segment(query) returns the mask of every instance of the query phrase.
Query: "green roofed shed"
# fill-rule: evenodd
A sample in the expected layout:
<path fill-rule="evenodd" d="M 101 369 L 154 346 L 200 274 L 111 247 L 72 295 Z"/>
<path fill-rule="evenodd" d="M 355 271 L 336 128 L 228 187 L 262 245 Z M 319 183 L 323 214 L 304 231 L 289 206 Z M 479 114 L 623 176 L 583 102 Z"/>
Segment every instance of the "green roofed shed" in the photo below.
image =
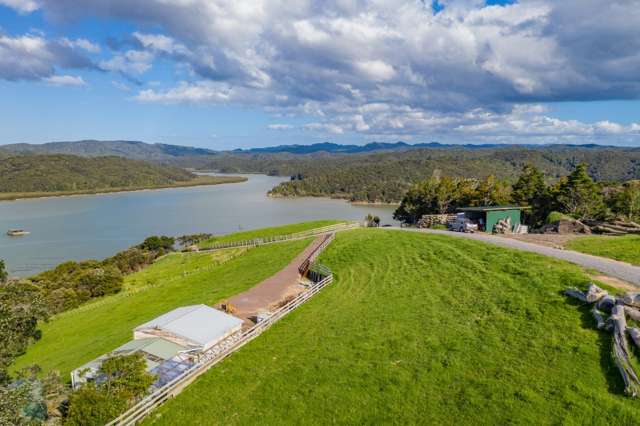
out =
<path fill-rule="evenodd" d="M 521 211 L 527 208 L 526 207 L 514 206 L 481 206 L 479 207 L 469 207 L 459 208 L 458 211 L 465 213 L 465 216 L 474 222 L 479 224 L 481 229 L 485 230 L 487 232 L 493 232 L 494 227 L 500 220 L 510 218 L 513 231 L 521 224 Z"/>

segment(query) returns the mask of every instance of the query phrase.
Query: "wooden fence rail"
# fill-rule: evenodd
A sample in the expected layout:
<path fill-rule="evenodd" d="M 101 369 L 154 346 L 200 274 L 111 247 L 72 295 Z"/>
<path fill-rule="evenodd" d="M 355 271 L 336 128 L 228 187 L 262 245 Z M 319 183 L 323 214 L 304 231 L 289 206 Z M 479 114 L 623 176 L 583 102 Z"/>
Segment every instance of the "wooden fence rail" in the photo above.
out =
<path fill-rule="evenodd" d="M 156 408 L 169 399 L 177 395 L 198 377 L 268 329 L 276 322 L 311 298 L 325 287 L 333 282 L 333 274 L 330 275 L 318 282 L 311 285 L 301 294 L 272 313 L 269 317 L 243 332 L 240 338 L 231 345 L 227 347 L 211 358 L 197 364 L 182 375 L 154 391 L 118 417 L 107 424 L 107 426 L 115 426 L 134 425 L 140 421 Z M 336 233 L 331 233 L 315 251 L 309 255 L 305 261 L 315 260 L 319 255 L 334 239 Z"/>

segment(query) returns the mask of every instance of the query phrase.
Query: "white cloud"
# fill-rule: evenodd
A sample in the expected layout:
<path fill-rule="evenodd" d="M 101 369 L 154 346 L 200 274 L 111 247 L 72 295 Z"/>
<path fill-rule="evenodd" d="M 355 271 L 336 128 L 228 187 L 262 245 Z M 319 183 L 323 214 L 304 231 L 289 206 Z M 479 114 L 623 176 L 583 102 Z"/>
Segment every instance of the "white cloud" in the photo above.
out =
<path fill-rule="evenodd" d="M 35 0 L 0 0 L 0 5 L 6 6 L 14 9 L 21 13 L 29 13 L 37 10 L 40 6 L 39 2 Z"/>
<path fill-rule="evenodd" d="M 120 72 L 126 75 L 131 75 L 132 74 L 139 75 L 144 73 L 150 69 L 154 58 L 153 54 L 147 51 L 135 50 L 129 50 L 123 54 L 119 54 L 107 60 L 100 61 L 99 64 L 104 70 Z"/>
<path fill-rule="evenodd" d="M 164 92 L 160 92 L 149 89 L 140 91 L 135 99 L 142 102 L 155 102 L 168 104 L 179 103 L 219 103 L 226 102 L 232 99 L 234 93 L 229 89 L 213 83 L 205 82 L 201 82 L 197 84 L 190 84 L 186 82 L 182 82 L 176 87 Z"/>
<path fill-rule="evenodd" d="M 71 40 L 66 38 L 61 39 L 61 43 L 71 48 L 79 48 L 91 53 L 99 53 L 101 50 L 100 46 L 85 39 L 80 38 L 80 39 Z"/>
<path fill-rule="evenodd" d="M 272 124 L 269 124 L 267 127 L 268 129 L 273 130 L 289 130 L 294 128 L 295 126 L 289 124 L 285 124 L 276 123 Z"/>
<path fill-rule="evenodd" d="M 63 21 L 88 15 L 128 20 L 163 32 L 133 32 L 136 46 L 101 63 L 102 68 L 137 77 L 148 71 L 158 57 L 172 59 L 183 68 L 177 86 L 167 90 L 141 90 L 135 98 L 143 102 L 232 103 L 263 107 L 272 113 L 316 116 L 309 129 L 336 133 L 353 132 L 369 135 L 398 135 L 432 137 L 511 137 L 514 141 L 547 136 L 621 137 L 638 136 L 631 126 L 613 122 L 585 123 L 551 118 L 541 105 L 555 102 L 640 98 L 640 8 L 632 0 L 524 0 L 505 6 L 484 7 L 484 0 L 446 0 L 444 10 L 434 14 L 429 1 L 399 0 L 326 0 L 320 7 L 317 2 L 285 0 L 41 0 L 46 16 Z"/>
<path fill-rule="evenodd" d="M 86 82 L 84 80 L 81 76 L 61 75 L 56 75 L 42 79 L 49 84 L 56 86 L 86 86 Z"/>
<path fill-rule="evenodd" d="M 92 62 L 80 54 L 70 45 L 66 39 L 56 40 L 48 40 L 41 35 L 29 34 L 13 37 L 0 34 L 0 78 L 11 81 L 26 80 L 39 80 L 53 77 L 56 73 L 56 67 L 64 69 L 93 68 Z"/>
<path fill-rule="evenodd" d="M 366 61 L 362 61 L 355 63 L 356 69 L 362 74 L 368 78 L 374 81 L 383 81 L 391 79 L 395 75 L 395 71 L 393 67 L 383 61 L 379 60 L 370 60 Z"/>

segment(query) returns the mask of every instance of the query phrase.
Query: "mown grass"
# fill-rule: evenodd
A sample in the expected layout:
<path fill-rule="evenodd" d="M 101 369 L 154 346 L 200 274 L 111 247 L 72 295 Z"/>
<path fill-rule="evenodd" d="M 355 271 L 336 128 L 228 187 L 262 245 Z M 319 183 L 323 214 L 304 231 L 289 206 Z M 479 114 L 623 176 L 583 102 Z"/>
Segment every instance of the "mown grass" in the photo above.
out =
<path fill-rule="evenodd" d="M 167 257 L 142 271 L 127 278 L 129 288 L 139 285 L 148 285 L 141 291 L 128 295 L 116 295 L 94 302 L 92 306 L 82 307 L 59 315 L 41 326 L 42 338 L 28 349 L 26 354 L 17 359 L 14 370 L 33 364 L 41 365 L 43 371 L 58 370 L 65 376 L 72 370 L 102 354 L 106 353 L 132 338 L 132 328 L 179 306 L 202 303 L 211 305 L 251 287 L 280 270 L 308 245 L 311 240 L 302 240 L 249 249 L 241 255 L 215 266 L 221 255 L 199 254 L 192 258 L 187 255 L 175 255 Z M 212 268 L 205 267 L 207 262 L 214 264 Z"/>
<path fill-rule="evenodd" d="M 194 382 L 185 391 L 150 415 L 145 422 L 165 425 L 186 424 L 520 424 L 639 424 L 640 416 L 638 401 L 623 396 L 623 386 L 610 355 L 610 334 L 596 331 L 589 310 L 561 295 L 567 286 L 582 286 L 589 280 L 578 267 L 537 255 L 487 246 L 481 243 L 441 236 L 378 230 L 359 230 L 341 233 L 320 259 L 334 270 L 336 281 L 313 299 Z"/>
<path fill-rule="evenodd" d="M 636 265 L 640 265 L 640 235 L 626 235 L 624 236 L 596 236 L 577 238 L 567 243 L 566 248 L 585 253 L 609 258 L 630 263 Z"/>
<path fill-rule="evenodd" d="M 319 220 L 273 227 L 244 231 L 221 236 L 217 236 L 199 243 L 198 245 L 201 249 L 210 247 L 215 243 L 241 241 L 285 235 L 301 232 L 345 222 L 338 220 Z"/>

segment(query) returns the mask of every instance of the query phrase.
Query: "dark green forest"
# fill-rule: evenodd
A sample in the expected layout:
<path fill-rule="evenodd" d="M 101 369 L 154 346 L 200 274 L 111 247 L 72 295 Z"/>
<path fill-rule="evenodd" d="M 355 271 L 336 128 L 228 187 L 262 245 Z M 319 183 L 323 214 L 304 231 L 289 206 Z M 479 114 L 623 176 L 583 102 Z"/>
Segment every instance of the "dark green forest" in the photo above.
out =
<path fill-rule="evenodd" d="M 142 161 L 132 160 L 119 157 L 98 157 L 90 158 L 68 155 L 26 155 L 6 158 L 0 161 L 0 192 L 7 193 L 44 192 L 95 190 L 115 188 L 146 187 L 169 185 L 194 179 L 195 175 L 185 170 L 175 167 L 163 166 Z"/>
<path fill-rule="evenodd" d="M 587 163 L 589 175 L 598 182 L 621 182 L 640 178 L 640 149 L 634 148 L 550 146 L 538 147 L 510 147 L 472 148 L 436 148 L 356 154 L 339 154 L 319 153 L 307 155 L 259 153 L 253 154 L 223 153 L 206 157 L 189 157 L 173 160 L 171 164 L 203 170 L 213 170 L 230 173 L 245 172 L 256 172 L 290 177 L 290 181 L 284 183 L 271 190 L 271 196 L 327 196 L 367 202 L 399 202 L 413 184 L 433 176 L 444 176 L 482 179 L 492 176 L 510 183 L 515 182 L 524 166 L 530 164 L 541 170 L 549 182 L 553 182 L 575 170 L 578 164 Z"/>

